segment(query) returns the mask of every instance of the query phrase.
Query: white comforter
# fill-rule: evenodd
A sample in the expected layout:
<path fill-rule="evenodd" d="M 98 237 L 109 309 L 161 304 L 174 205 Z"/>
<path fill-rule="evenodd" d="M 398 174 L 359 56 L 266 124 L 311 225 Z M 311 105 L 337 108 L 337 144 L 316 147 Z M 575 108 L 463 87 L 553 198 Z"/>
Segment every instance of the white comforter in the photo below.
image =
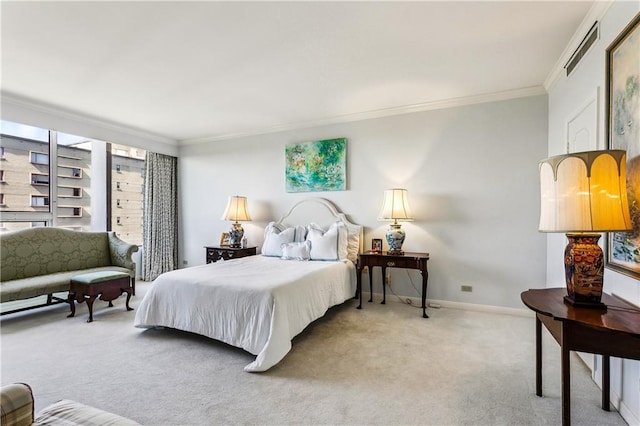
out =
<path fill-rule="evenodd" d="M 187 331 L 213 338 L 243 349 L 257 356 L 255 361 L 245 367 L 245 371 L 254 372 L 265 371 L 279 362 L 291 350 L 291 339 L 298 334 L 310 323 L 323 315 L 330 307 L 342 303 L 355 295 L 355 267 L 351 261 L 324 262 L 320 261 L 295 261 L 257 255 L 169 272 L 157 277 L 137 309 L 134 326 L 142 328 L 161 326 Z"/>

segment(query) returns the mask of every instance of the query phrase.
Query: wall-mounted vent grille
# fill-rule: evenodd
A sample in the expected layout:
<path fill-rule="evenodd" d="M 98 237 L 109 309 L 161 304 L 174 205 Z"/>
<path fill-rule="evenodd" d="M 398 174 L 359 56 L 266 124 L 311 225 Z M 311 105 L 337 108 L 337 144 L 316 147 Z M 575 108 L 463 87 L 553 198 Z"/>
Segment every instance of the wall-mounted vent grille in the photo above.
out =
<path fill-rule="evenodd" d="M 569 60 L 566 64 L 564 68 L 566 69 L 566 74 L 568 77 L 581 60 L 586 54 L 594 43 L 598 40 L 599 36 L 599 26 L 597 20 L 590 29 L 587 34 L 583 39 L 578 47 L 574 52 Z"/>

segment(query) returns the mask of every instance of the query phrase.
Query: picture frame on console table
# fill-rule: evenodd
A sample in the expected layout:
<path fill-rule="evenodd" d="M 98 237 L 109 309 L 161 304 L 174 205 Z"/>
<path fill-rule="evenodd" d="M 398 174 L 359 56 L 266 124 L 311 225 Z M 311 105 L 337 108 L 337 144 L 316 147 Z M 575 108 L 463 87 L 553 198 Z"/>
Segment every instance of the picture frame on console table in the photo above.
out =
<path fill-rule="evenodd" d="M 374 238 L 373 240 L 372 238 L 372 243 L 371 252 L 374 253 L 382 253 L 382 243 L 383 245 L 382 239 L 380 239 Z"/>
<path fill-rule="evenodd" d="M 223 232 L 221 235 L 220 240 L 220 244 L 219 242 L 220 247 L 229 247 L 230 245 L 230 234 L 227 232 Z"/>
<path fill-rule="evenodd" d="M 605 267 L 640 280 L 640 13 L 638 13 L 610 45 L 606 51 L 606 136 L 608 149 L 621 149 L 627 152 L 626 174 L 627 178 L 627 191 L 633 230 L 629 232 L 606 232 L 606 258 Z"/>

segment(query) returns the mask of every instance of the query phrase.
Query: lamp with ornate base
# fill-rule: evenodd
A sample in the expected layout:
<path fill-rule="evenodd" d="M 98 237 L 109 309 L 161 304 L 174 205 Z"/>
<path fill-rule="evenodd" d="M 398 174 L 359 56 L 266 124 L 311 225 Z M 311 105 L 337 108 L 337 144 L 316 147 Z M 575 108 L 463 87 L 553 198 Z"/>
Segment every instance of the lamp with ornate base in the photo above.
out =
<path fill-rule="evenodd" d="M 394 222 L 390 226 L 386 234 L 386 240 L 389 246 L 388 254 L 405 254 L 402 250 L 402 245 L 405 239 L 406 234 L 397 220 L 408 221 L 413 220 L 408 201 L 407 193 L 407 189 L 392 189 L 385 190 L 383 204 L 378 219 L 381 220 L 393 220 Z"/>
<path fill-rule="evenodd" d="M 239 221 L 251 221 L 251 220 L 247 207 L 247 201 L 246 197 L 240 196 L 230 196 L 228 200 L 227 206 L 221 220 L 225 220 L 236 221 L 232 224 L 232 228 L 229 232 L 230 247 L 238 248 L 241 247 L 244 231 Z"/>
<path fill-rule="evenodd" d="M 601 232 L 632 230 L 627 198 L 626 183 L 626 152 L 621 150 L 581 152 L 556 156 L 540 161 L 541 209 L 539 231 L 544 232 L 565 232 L 569 241 L 564 253 L 565 276 L 567 291 L 566 302 L 578 306 L 607 309 L 601 302 L 603 287 L 604 263 L 603 253 L 598 244 Z"/>

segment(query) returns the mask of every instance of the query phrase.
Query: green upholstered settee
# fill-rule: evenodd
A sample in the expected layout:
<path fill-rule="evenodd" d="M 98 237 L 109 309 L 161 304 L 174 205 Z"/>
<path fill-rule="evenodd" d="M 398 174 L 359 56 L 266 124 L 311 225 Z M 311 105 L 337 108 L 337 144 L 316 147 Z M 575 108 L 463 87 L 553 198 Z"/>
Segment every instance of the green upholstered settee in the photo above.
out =
<path fill-rule="evenodd" d="M 90 426 L 134 426 L 140 424 L 134 421 L 106 411 L 69 400 L 62 400 L 46 407 L 36 415 L 34 411 L 34 399 L 31 387 L 23 383 L 15 383 L 4 386 L 0 389 L 1 405 L 1 425 L 7 426 L 52 425 L 62 425 L 71 426 L 75 425 Z"/>
<path fill-rule="evenodd" d="M 121 240 L 112 232 L 84 232 L 48 227 L 38 227 L 0 234 L 0 303 L 48 295 L 47 304 L 58 303 L 63 300 L 53 298 L 53 293 L 68 291 L 70 279 L 75 275 L 105 270 L 127 272 L 132 278 L 133 294 L 135 294 L 135 264 L 130 257 L 139 247 Z"/>

